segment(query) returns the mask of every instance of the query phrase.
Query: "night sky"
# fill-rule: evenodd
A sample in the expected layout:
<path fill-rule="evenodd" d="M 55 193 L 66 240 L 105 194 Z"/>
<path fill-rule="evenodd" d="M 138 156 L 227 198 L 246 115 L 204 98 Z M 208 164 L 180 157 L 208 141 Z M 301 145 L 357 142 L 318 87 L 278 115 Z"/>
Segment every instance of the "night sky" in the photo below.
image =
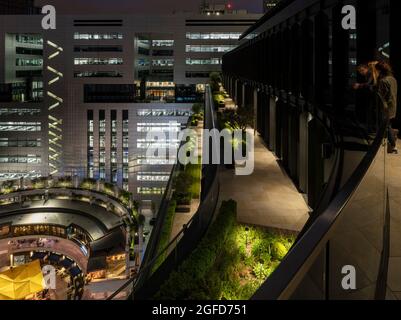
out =
<path fill-rule="evenodd" d="M 170 13 L 174 11 L 197 11 L 201 0 L 36 0 L 36 4 L 39 6 L 50 4 L 55 6 L 58 13 L 74 14 L 99 13 L 134 13 Z M 262 0 L 227 0 L 232 4 L 234 9 L 247 9 L 251 12 L 259 13 L 262 9 Z M 216 0 L 215 3 L 224 3 L 224 0 Z M 208 2 L 213 3 L 213 1 Z"/>

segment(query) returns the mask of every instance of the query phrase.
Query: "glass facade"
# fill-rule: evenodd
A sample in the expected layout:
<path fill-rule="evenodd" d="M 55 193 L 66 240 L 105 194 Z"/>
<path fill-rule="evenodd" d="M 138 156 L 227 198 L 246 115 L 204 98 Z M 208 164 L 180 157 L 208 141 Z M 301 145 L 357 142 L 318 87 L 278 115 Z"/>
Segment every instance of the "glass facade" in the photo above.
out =
<path fill-rule="evenodd" d="M 0 163 L 6 163 L 11 164 L 15 163 L 16 164 L 20 163 L 35 164 L 40 164 L 41 162 L 41 156 L 37 155 L 27 154 L 29 155 L 0 155 Z"/>
<path fill-rule="evenodd" d="M 43 45 L 43 39 L 40 35 L 26 34 L 17 34 L 15 38 L 18 43 L 28 44 L 39 45 Z"/>
<path fill-rule="evenodd" d="M 186 71 L 185 75 L 187 79 L 188 78 L 209 78 L 212 71 Z"/>
<path fill-rule="evenodd" d="M 186 52 L 219 52 L 223 53 L 228 52 L 232 50 L 237 47 L 234 45 L 186 45 Z"/>
<path fill-rule="evenodd" d="M 157 187 L 139 187 L 137 188 L 137 192 L 138 194 L 147 195 L 160 195 L 164 194 L 165 188 Z"/>
<path fill-rule="evenodd" d="M 174 59 L 155 59 L 153 60 L 152 61 L 152 66 L 169 67 L 175 66 L 174 65 Z"/>
<path fill-rule="evenodd" d="M 106 119 L 105 110 L 99 110 L 99 178 L 102 179 L 106 179 Z"/>
<path fill-rule="evenodd" d="M 0 116 L 37 116 L 41 114 L 41 110 L 40 109 L 36 109 L 18 108 L 0 108 Z"/>
<path fill-rule="evenodd" d="M 176 109 L 176 110 L 156 109 L 139 109 L 137 112 L 137 116 L 144 117 L 186 117 L 191 115 L 193 113 L 189 110 L 182 110 Z"/>
<path fill-rule="evenodd" d="M 123 59 L 121 58 L 74 58 L 74 65 L 122 65 L 123 63 Z"/>
<path fill-rule="evenodd" d="M 199 59 L 187 58 L 186 60 L 186 64 L 189 65 L 220 65 L 222 64 L 222 60 L 221 58 L 217 58 Z"/>
<path fill-rule="evenodd" d="M 36 132 L 41 131 L 41 123 L 39 122 L 0 122 L 0 132 Z"/>
<path fill-rule="evenodd" d="M 122 40 L 123 38 L 123 34 L 119 33 L 80 33 L 76 32 L 75 34 L 74 32 L 74 39 L 77 40 Z"/>
<path fill-rule="evenodd" d="M 74 52 L 121 52 L 123 51 L 123 47 L 121 46 L 74 46 Z"/>
<path fill-rule="evenodd" d="M 137 126 L 137 132 L 180 132 L 181 126 L 181 124 L 176 122 L 171 122 L 167 123 L 138 123 Z"/>
<path fill-rule="evenodd" d="M 110 162 L 111 178 L 111 182 L 116 184 L 118 181 L 118 175 L 117 154 L 117 111 L 115 110 L 111 110 L 111 115 L 110 113 L 111 121 L 111 127 L 110 138 L 111 142 L 110 151 Z"/>
<path fill-rule="evenodd" d="M 16 66 L 28 66 L 41 67 L 43 64 L 43 59 L 41 58 L 17 58 L 16 61 Z"/>
<path fill-rule="evenodd" d="M 122 132 L 123 146 L 122 151 L 123 149 L 123 161 L 122 165 L 123 177 L 123 189 L 128 191 L 129 187 L 129 183 L 128 185 L 129 179 L 129 114 L 128 110 L 123 110 L 122 119 L 123 117 L 123 127 Z"/>
<path fill-rule="evenodd" d="M 152 40 L 152 46 L 155 47 L 173 47 L 174 45 L 174 40 Z"/>
<path fill-rule="evenodd" d="M 123 73 L 115 71 L 75 71 L 74 73 L 74 77 L 77 78 L 119 78 L 123 77 Z"/>
<path fill-rule="evenodd" d="M 186 39 L 193 40 L 237 40 L 241 37 L 241 33 L 237 32 L 229 32 L 223 33 L 225 32 L 199 33 L 192 33 L 188 32 L 187 34 L 186 32 Z"/>
<path fill-rule="evenodd" d="M 93 110 L 88 110 L 87 113 L 87 124 L 88 138 L 87 145 L 88 143 L 87 150 L 87 174 L 89 178 L 94 178 L 94 115 Z"/>
<path fill-rule="evenodd" d="M 137 175 L 137 181 L 148 182 L 166 182 L 169 180 L 170 176 L 170 172 L 139 172 Z"/>
<path fill-rule="evenodd" d="M 41 140 L 40 138 L 36 139 L 23 139 L 5 138 L 0 138 L 0 147 L 40 147 L 41 145 Z"/>

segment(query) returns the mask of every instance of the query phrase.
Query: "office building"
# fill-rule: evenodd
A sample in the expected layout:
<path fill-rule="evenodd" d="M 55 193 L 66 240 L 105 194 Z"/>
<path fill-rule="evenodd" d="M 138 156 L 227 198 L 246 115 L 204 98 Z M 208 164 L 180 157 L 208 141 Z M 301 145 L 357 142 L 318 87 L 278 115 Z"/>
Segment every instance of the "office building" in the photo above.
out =
<path fill-rule="evenodd" d="M 100 179 L 114 183 L 134 193 L 136 199 L 150 200 L 160 198 L 162 194 L 171 169 L 172 161 L 144 159 L 150 142 L 145 139 L 149 131 L 171 129 L 175 131 L 186 124 L 193 103 L 203 99 L 204 86 L 208 81 L 210 72 L 221 72 L 222 55 L 236 47 L 240 34 L 258 19 L 259 15 L 227 10 L 222 14 L 198 14 L 178 13 L 173 15 L 147 16 L 57 16 L 57 30 L 41 30 L 41 16 L 24 16 L 24 24 L 18 24 L 14 16 L 2 16 L 0 31 L 0 83 L 1 99 L 0 144 L 0 179 L 5 180 L 29 177 L 67 175 Z M 177 145 L 177 141 L 168 138 L 164 145 Z"/>

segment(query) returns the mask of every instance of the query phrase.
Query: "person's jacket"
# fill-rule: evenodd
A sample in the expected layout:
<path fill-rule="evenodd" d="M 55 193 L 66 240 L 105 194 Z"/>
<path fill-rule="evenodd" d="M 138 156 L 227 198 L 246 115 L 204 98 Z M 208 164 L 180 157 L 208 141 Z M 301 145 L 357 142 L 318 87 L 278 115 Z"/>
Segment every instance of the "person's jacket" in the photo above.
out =
<path fill-rule="evenodd" d="M 397 80 L 392 76 L 386 76 L 378 80 L 378 92 L 381 98 L 384 105 L 384 109 L 390 119 L 394 119 L 397 114 L 397 93 L 398 89 Z"/>

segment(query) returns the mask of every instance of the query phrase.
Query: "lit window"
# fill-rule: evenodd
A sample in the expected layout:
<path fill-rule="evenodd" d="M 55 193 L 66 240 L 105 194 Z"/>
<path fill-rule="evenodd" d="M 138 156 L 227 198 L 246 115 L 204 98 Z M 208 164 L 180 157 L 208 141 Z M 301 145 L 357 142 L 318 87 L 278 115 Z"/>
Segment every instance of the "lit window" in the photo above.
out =
<path fill-rule="evenodd" d="M 76 32 L 75 34 L 74 32 L 74 39 L 77 40 L 119 40 L 123 39 L 123 35 L 120 33 L 106 33 L 102 34 L 96 33 L 80 33 Z"/>
<path fill-rule="evenodd" d="M 165 189 L 166 188 L 152 187 L 139 187 L 137 188 L 137 192 L 138 194 L 151 195 L 160 195 L 164 193 Z"/>
<path fill-rule="evenodd" d="M 123 59 L 121 58 L 74 58 L 74 65 L 122 65 L 123 63 Z"/>
<path fill-rule="evenodd" d="M 174 46 L 174 40 L 152 40 L 152 46 L 155 47 L 170 47 Z"/>
<path fill-rule="evenodd" d="M 34 132 L 41 131 L 41 123 L 39 122 L 0 122 L 0 131 L 7 132 Z"/>

